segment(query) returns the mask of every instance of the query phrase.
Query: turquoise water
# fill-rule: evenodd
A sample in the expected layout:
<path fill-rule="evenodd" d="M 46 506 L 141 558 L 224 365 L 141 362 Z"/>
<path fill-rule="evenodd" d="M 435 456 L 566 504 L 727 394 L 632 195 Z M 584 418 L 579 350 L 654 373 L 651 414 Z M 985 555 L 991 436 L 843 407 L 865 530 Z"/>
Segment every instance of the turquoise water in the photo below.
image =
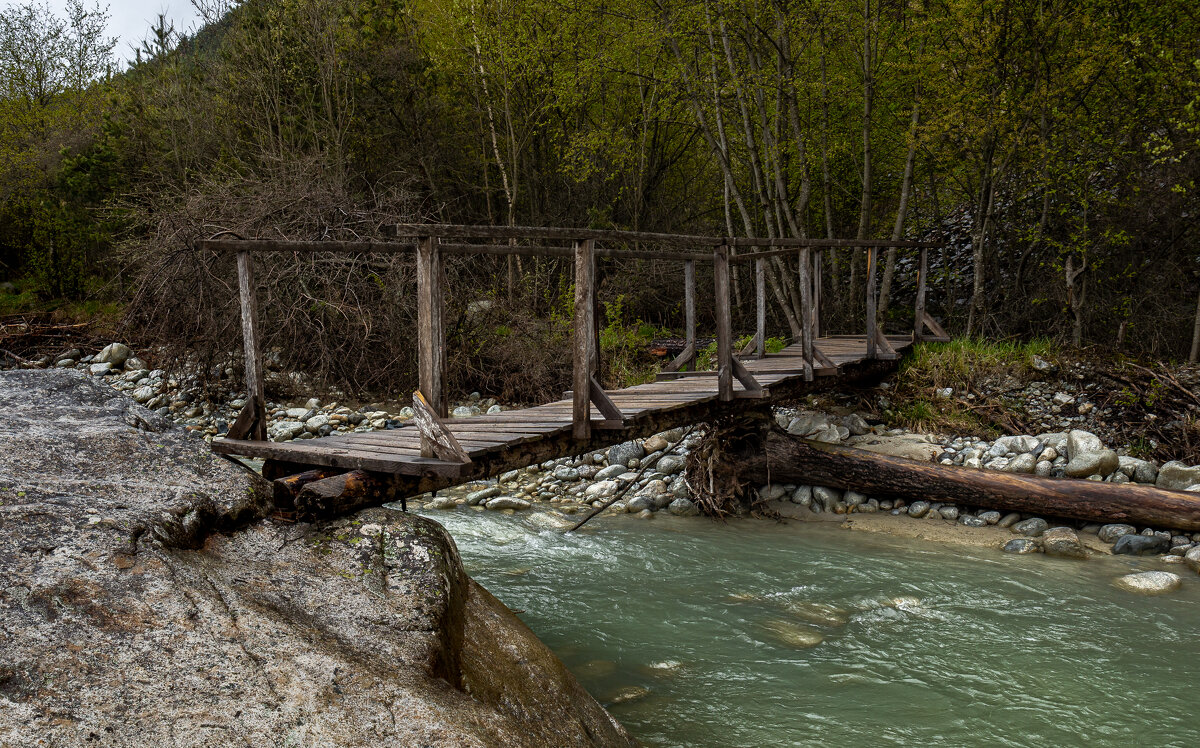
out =
<path fill-rule="evenodd" d="M 460 509 L 423 512 L 451 530 L 469 572 L 515 611 L 632 733 L 649 746 L 981 746 L 985 745 L 1200 746 L 1200 577 L 1176 565 L 1186 582 L 1179 592 L 1150 599 L 1113 588 L 1112 579 L 1126 571 L 1161 568 L 1155 560 L 1073 562 L 849 532 L 825 525 L 740 522 L 717 524 L 704 519 L 607 517 L 593 520 L 583 532 L 565 536 L 545 514 L 504 515 Z"/>

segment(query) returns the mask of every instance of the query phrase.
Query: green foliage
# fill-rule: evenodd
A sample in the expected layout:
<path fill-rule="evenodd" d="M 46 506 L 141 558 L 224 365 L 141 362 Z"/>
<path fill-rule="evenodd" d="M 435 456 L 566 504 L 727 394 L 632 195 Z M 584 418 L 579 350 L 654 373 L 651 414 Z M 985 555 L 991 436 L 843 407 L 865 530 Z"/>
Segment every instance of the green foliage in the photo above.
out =
<path fill-rule="evenodd" d="M 967 390 L 981 377 L 1011 375 L 1021 379 L 1033 372 L 1033 356 L 1052 362 L 1057 359 L 1057 350 L 1053 341 L 1038 338 L 1024 343 L 1009 341 L 990 341 L 979 339 L 957 338 L 947 343 L 921 343 L 915 346 L 902 362 L 898 379 L 900 386 L 923 390 L 931 388 L 938 389 L 949 387 L 959 391 Z"/>

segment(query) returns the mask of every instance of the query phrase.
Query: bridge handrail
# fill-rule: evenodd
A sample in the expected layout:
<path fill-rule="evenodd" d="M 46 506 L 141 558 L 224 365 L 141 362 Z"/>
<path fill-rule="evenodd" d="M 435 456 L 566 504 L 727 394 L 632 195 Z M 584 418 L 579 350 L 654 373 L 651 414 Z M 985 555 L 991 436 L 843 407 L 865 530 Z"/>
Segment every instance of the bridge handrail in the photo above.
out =
<path fill-rule="evenodd" d="M 733 380 L 741 381 L 747 397 L 761 396 L 762 390 L 733 351 L 730 296 L 730 263 L 755 262 L 756 334 L 752 344 L 760 357 L 765 355 L 766 294 L 764 260 L 798 252 L 804 377 L 812 380 L 817 359 L 825 360 L 813 343 L 819 336 L 820 254 L 823 249 L 856 248 L 867 249 L 866 338 L 868 358 L 896 354 L 876 321 L 876 272 L 879 248 L 916 248 L 920 250 L 913 340 L 921 340 L 926 326 L 940 336 L 945 334 L 925 311 L 927 249 L 941 245 L 933 242 L 696 236 L 596 229 L 435 224 L 399 224 L 395 241 L 301 241 L 270 239 L 215 238 L 198 242 L 201 249 L 236 254 L 248 391 L 247 404 L 230 430 L 230 438 L 265 439 L 265 399 L 258 335 L 252 252 L 327 252 L 382 253 L 415 252 L 417 261 L 419 390 L 438 417 L 446 417 L 447 409 L 442 254 L 542 255 L 573 258 L 575 266 L 575 293 L 573 343 L 573 432 L 576 438 L 588 439 L 592 428 L 621 428 L 623 417 L 599 384 L 599 348 L 594 314 L 596 305 L 595 262 L 597 257 L 678 261 L 684 262 L 686 351 L 669 365 L 668 372 L 693 364 L 697 355 L 695 315 L 695 266 L 697 262 L 713 262 L 718 353 L 717 374 L 719 398 L 726 401 L 734 399 Z M 532 246 L 512 244 L 444 243 L 443 239 L 476 240 L 570 240 L 573 246 Z M 711 252 L 597 247 L 599 241 L 646 243 L 688 248 L 711 247 Z M 423 455 L 431 457 L 435 439 L 422 433 Z M 605 418 L 594 423 L 590 417 L 593 403 Z M 736 247 L 771 249 L 733 254 Z"/>

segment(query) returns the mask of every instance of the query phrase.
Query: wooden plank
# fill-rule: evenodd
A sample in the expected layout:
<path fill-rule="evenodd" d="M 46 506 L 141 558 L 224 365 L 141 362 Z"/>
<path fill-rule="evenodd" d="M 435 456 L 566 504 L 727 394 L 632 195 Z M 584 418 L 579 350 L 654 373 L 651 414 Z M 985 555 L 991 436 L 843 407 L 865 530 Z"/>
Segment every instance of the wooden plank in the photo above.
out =
<path fill-rule="evenodd" d="M 199 249 L 223 253 L 258 252 L 276 253 L 283 252 L 297 252 L 306 253 L 323 252 L 346 253 L 412 253 L 417 247 L 413 240 L 389 241 L 300 241 L 265 239 L 215 239 L 199 241 Z"/>
<path fill-rule="evenodd" d="M 685 316 L 685 339 L 687 344 L 685 351 L 691 351 L 691 356 L 688 365 L 688 370 L 694 370 L 696 366 L 697 349 L 695 303 L 696 287 L 695 269 L 696 269 L 695 261 L 687 261 L 684 266 Z"/>
<path fill-rule="evenodd" d="M 664 372 L 674 372 L 678 371 L 685 366 L 694 366 L 694 361 L 696 352 L 694 340 L 687 344 L 682 352 L 663 369 Z"/>
<path fill-rule="evenodd" d="M 595 343 L 594 332 L 594 272 L 593 255 L 594 241 L 589 239 L 575 242 L 575 293 L 573 323 L 573 404 L 572 418 L 574 439 L 590 439 L 591 381 L 592 367 L 594 359 L 593 347 Z"/>
<path fill-rule="evenodd" d="M 719 396 L 722 401 L 733 400 L 732 337 L 730 301 L 729 258 L 729 246 L 721 245 L 714 250 L 714 288 L 718 351 L 718 388 Z"/>
<path fill-rule="evenodd" d="M 822 248 L 886 248 L 890 247 L 909 248 L 925 247 L 934 248 L 943 246 L 939 243 L 931 242 L 858 239 L 808 239 L 783 237 L 774 239 L 749 237 L 733 237 L 723 240 L 728 245 L 734 247 L 771 247 L 798 248 L 803 246 Z M 738 253 L 736 261 L 744 261 L 755 258 L 768 257 L 787 252 L 787 250 L 773 250 L 746 254 Z"/>
<path fill-rule="evenodd" d="M 468 463 L 472 460 L 457 439 L 445 426 L 438 414 L 425 398 L 420 389 L 413 394 L 414 422 L 421 435 L 421 453 L 424 458 L 435 455 L 441 459 L 453 462 Z"/>
<path fill-rule="evenodd" d="M 466 255 L 495 255 L 535 257 L 542 256 L 569 258 L 574 256 L 574 247 L 556 246 L 538 246 L 503 244 L 484 244 L 442 243 L 440 247 L 443 254 Z M 695 252 L 662 251 L 654 250 L 636 250 L 595 247 L 594 256 L 623 260 L 635 259 L 659 261 L 678 261 L 693 262 L 699 259 L 710 259 Z"/>
<path fill-rule="evenodd" d="M 742 384 L 746 391 L 753 394 L 757 397 L 764 396 L 763 389 L 746 368 L 739 360 L 733 359 L 733 372 L 738 381 Z"/>
<path fill-rule="evenodd" d="M 348 469 L 363 469 L 381 472 L 409 475 L 432 474 L 455 479 L 461 474 L 462 464 L 405 455 L 388 455 L 343 448 L 328 448 L 318 444 L 281 443 L 219 439 L 215 439 L 209 444 L 214 452 L 266 458 L 306 465 L 320 465 Z"/>
<path fill-rule="evenodd" d="M 246 436 L 253 440 L 262 441 L 267 440 L 266 429 L 265 398 L 258 326 L 256 293 L 252 261 L 248 251 L 238 251 L 237 258 L 238 284 L 243 338 L 245 372 L 247 389 L 247 405 L 251 410 L 245 421 L 240 417 L 235 423 L 239 430 L 238 436 Z"/>
<path fill-rule="evenodd" d="M 814 359 L 824 367 L 837 369 L 838 365 L 827 355 L 822 346 L 814 345 L 813 348 L 813 353 Z"/>

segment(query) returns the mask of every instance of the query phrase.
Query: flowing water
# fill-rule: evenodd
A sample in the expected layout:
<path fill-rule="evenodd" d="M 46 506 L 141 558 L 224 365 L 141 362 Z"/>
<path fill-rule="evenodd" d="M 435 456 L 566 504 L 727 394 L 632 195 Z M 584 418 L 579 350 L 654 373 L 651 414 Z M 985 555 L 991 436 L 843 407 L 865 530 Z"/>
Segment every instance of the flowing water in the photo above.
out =
<path fill-rule="evenodd" d="M 463 508 L 423 512 L 451 530 L 469 572 L 515 611 L 634 735 L 648 746 L 970 746 L 981 745 L 1200 746 L 1200 578 L 1180 566 L 1184 589 L 1161 597 L 1139 597 L 1112 587 L 1112 579 L 1131 570 L 1160 568 L 1156 561 L 1131 559 L 1075 562 L 869 535 L 822 525 L 739 522 L 721 525 L 703 519 L 599 517 L 578 534 L 564 535 L 547 514 L 504 515 Z"/>

